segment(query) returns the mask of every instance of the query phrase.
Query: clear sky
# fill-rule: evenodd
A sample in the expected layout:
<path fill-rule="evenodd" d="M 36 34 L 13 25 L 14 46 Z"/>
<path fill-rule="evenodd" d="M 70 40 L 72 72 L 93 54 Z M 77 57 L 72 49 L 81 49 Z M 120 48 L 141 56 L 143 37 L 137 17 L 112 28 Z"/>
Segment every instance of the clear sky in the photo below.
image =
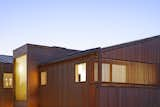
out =
<path fill-rule="evenodd" d="M 58 46 L 75 49 L 81 49 L 81 50 L 98 47 L 104 47 L 139 39 L 148 37 L 158 35 L 160 34 L 160 0 L 0 0 L 0 54 L 7 54 L 12 55 L 12 50 L 24 44 L 29 43 L 45 45 L 52 46 Z"/>

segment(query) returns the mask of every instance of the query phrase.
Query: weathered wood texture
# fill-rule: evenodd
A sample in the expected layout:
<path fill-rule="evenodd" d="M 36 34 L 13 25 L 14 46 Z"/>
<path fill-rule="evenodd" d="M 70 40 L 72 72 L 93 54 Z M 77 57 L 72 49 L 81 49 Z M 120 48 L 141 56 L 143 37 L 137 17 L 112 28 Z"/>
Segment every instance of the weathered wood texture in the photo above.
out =
<path fill-rule="evenodd" d="M 3 86 L 3 73 L 13 73 L 13 68 L 12 64 L 6 63 L 0 63 L 0 107 L 13 107 L 13 101 L 14 103 L 13 96 L 13 88 L 8 89 L 4 89 Z"/>
<path fill-rule="evenodd" d="M 101 86 L 100 89 L 100 97 L 99 95 L 100 106 L 98 107 L 159 107 L 160 105 L 160 100 L 159 102 L 160 96 L 160 87 L 139 87 L 117 86 Z"/>

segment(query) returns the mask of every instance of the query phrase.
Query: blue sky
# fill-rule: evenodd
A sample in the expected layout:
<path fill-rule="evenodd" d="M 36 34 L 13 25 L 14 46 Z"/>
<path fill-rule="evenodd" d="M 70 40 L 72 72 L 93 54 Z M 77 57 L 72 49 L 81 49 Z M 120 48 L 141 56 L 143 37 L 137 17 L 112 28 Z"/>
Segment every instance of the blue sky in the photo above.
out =
<path fill-rule="evenodd" d="M 80 49 L 82 50 L 97 47 L 104 47 L 139 39 L 148 37 L 158 35 L 160 34 L 160 0 L 0 0 L 0 54 L 7 54 L 12 55 L 12 50 L 24 44 L 29 43 L 45 45 L 52 46 L 58 46 L 75 49 Z"/>

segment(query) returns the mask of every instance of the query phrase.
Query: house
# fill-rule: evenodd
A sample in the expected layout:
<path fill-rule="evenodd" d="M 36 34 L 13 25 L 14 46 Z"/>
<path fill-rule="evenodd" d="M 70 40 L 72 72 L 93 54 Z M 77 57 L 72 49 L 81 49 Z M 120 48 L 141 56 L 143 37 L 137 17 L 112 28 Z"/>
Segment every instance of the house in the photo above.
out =
<path fill-rule="evenodd" d="M 153 37 L 126 43 L 104 48 L 96 48 L 83 51 L 63 48 L 61 47 L 51 47 L 28 44 L 14 50 L 13 54 L 14 60 L 14 72 L 13 76 L 14 82 L 8 89 L 12 92 L 10 94 L 11 99 L 9 99 L 12 105 L 4 107 L 160 107 L 160 84 L 160 36 Z M 7 92 L 0 91 L 0 95 L 5 94 L 0 99 L 4 98 L 8 95 Z M 1 83 L 6 84 L 5 79 L 1 79 Z M 6 87 L 1 90 L 7 91 Z M 7 102 L 8 98 L 4 102 Z M 0 101 L 0 105 L 5 103 L 1 104 L 1 100 Z"/>
<path fill-rule="evenodd" d="M 13 96 L 14 92 L 13 91 L 13 83 L 12 85 L 13 79 L 12 79 L 13 77 L 13 65 L 12 61 L 13 63 L 13 58 L 12 56 L 0 55 L 0 107 L 13 107 L 13 100 L 14 102 Z"/>

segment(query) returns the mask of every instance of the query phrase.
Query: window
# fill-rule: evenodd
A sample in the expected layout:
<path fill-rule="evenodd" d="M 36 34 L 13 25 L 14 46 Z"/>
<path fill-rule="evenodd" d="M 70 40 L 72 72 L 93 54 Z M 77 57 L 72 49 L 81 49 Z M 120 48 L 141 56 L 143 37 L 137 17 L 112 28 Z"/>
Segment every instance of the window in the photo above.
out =
<path fill-rule="evenodd" d="M 75 82 L 85 82 L 86 80 L 86 63 L 79 63 L 81 64 L 76 64 L 75 67 Z"/>
<path fill-rule="evenodd" d="M 98 63 L 94 63 L 94 81 L 98 81 Z"/>
<path fill-rule="evenodd" d="M 47 83 L 47 72 L 41 72 L 41 85 L 46 85 Z"/>
<path fill-rule="evenodd" d="M 102 66 L 102 82 L 114 82 L 125 83 L 126 81 L 126 65 L 111 64 L 103 63 Z"/>
<path fill-rule="evenodd" d="M 107 64 L 103 63 L 102 66 L 102 82 L 110 82 L 110 64 Z"/>
<path fill-rule="evenodd" d="M 22 55 L 24 56 L 21 56 L 15 59 L 15 94 L 16 100 L 21 101 L 26 101 L 27 99 L 27 55 Z"/>
<path fill-rule="evenodd" d="M 112 82 L 118 82 L 125 83 L 126 81 L 126 66 L 124 65 L 119 65 L 113 64 L 112 67 Z"/>
<path fill-rule="evenodd" d="M 3 76 L 3 88 L 13 88 L 13 74 L 11 73 L 4 73 Z"/>

